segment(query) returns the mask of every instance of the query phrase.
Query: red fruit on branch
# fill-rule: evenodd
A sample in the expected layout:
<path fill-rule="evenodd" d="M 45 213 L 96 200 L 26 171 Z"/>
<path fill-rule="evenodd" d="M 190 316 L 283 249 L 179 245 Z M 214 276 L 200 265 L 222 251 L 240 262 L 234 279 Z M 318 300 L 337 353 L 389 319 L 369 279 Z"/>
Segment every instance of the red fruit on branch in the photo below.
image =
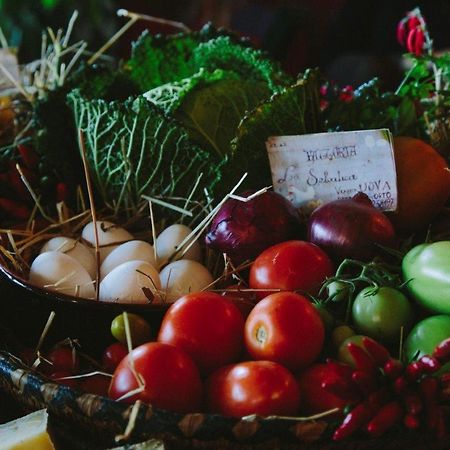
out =
<path fill-rule="evenodd" d="M 389 351 L 382 345 L 373 339 L 366 336 L 363 336 L 362 343 L 365 349 L 369 354 L 378 366 L 381 366 L 386 363 L 390 357 Z"/>
<path fill-rule="evenodd" d="M 403 409 L 401 405 L 398 401 L 391 401 L 382 407 L 368 424 L 367 427 L 367 432 L 371 435 L 375 437 L 381 436 L 383 434 L 401 420 L 403 416 Z"/>
<path fill-rule="evenodd" d="M 397 26 L 397 30 L 396 37 L 397 35 L 397 40 L 401 46 L 405 46 L 408 28 L 407 26 L 408 22 L 408 17 L 406 17 L 401 20 L 400 21 Z"/>
<path fill-rule="evenodd" d="M 424 51 L 425 37 L 424 31 L 419 26 L 410 30 L 407 37 L 406 46 L 407 50 L 417 56 L 422 55 Z"/>

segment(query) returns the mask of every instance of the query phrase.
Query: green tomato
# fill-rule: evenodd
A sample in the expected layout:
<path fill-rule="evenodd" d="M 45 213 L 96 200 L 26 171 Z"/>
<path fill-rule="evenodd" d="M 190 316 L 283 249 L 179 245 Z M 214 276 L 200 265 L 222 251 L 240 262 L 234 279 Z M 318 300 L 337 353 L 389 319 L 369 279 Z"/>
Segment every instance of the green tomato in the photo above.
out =
<path fill-rule="evenodd" d="M 387 342 L 399 341 L 402 327 L 406 330 L 410 327 L 413 317 L 412 308 L 408 299 L 399 290 L 389 287 L 381 287 L 377 289 L 370 287 L 366 287 L 358 293 L 354 301 L 352 311 L 353 321 L 356 328 L 359 332 L 365 334 L 378 341 Z"/>
<path fill-rule="evenodd" d="M 141 316 L 131 313 L 127 313 L 133 347 L 138 346 L 151 340 L 151 330 L 149 325 Z M 120 314 L 114 318 L 111 324 L 111 332 L 115 339 L 124 344 L 127 344 L 125 328 L 124 315 Z"/>
<path fill-rule="evenodd" d="M 339 325 L 332 330 L 331 336 L 331 340 L 334 348 L 338 349 L 345 340 L 350 337 L 355 335 L 356 334 L 354 330 L 350 327 L 347 325 Z"/>
<path fill-rule="evenodd" d="M 411 361 L 413 358 L 431 354 L 437 345 L 445 339 L 450 338 L 450 315 L 435 315 L 422 320 L 415 325 L 409 334 L 405 341 L 404 348 L 404 357 L 406 361 Z"/>
<path fill-rule="evenodd" d="M 413 298 L 420 304 L 427 309 L 435 313 L 450 314 L 450 241 L 442 241 L 429 244 L 422 244 L 415 247 L 408 252 L 403 259 L 402 264 L 402 268 L 404 280 L 408 281 L 407 288 Z"/>
<path fill-rule="evenodd" d="M 333 302 L 339 302 L 343 301 L 348 300 L 350 293 L 351 289 L 349 284 L 338 280 L 331 282 L 327 285 L 327 292 L 329 297 L 331 297 Z"/>

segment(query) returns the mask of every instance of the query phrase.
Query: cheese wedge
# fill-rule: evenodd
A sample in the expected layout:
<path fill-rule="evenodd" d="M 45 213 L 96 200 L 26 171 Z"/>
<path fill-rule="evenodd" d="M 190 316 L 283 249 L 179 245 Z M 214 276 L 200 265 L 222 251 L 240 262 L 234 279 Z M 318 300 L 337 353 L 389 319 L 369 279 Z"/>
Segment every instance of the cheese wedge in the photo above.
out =
<path fill-rule="evenodd" d="M 0 425 L 0 450 L 56 450 L 47 431 L 48 415 L 46 409 L 34 412 L 26 416 L 2 425 Z"/>

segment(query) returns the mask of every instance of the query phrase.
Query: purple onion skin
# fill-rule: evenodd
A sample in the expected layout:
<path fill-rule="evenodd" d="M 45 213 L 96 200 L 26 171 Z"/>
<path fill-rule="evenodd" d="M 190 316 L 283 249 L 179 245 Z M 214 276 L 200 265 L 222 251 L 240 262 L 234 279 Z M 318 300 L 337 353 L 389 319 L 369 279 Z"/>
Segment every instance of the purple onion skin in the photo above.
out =
<path fill-rule="evenodd" d="M 228 255 L 234 264 L 239 264 L 247 260 L 252 260 L 267 248 L 281 242 L 293 239 L 301 239 L 305 233 L 297 212 L 291 203 L 281 195 L 274 192 L 268 191 L 247 202 L 231 199 L 227 200 L 213 219 L 205 239 L 206 245 Z M 247 191 L 239 195 L 246 198 L 254 192 Z"/>
<path fill-rule="evenodd" d="M 380 211 L 375 208 L 366 194 L 360 192 L 350 199 L 335 200 L 318 207 L 310 216 L 307 227 L 308 240 L 322 248 L 336 263 L 348 258 L 355 259 L 362 261 L 370 261 L 380 250 L 376 244 L 387 247 L 393 247 L 395 242 L 395 234 L 393 226 L 387 217 Z"/>

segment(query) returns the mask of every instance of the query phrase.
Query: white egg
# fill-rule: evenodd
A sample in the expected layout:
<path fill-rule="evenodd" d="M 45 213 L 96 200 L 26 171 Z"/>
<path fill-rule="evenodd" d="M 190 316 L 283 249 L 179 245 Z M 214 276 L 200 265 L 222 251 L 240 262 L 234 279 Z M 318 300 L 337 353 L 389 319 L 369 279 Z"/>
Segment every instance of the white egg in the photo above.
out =
<path fill-rule="evenodd" d="M 50 239 L 42 248 L 40 253 L 51 251 L 59 251 L 77 260 L 88 272 L 91 278 L 95 280 L 97 271 L 95 258 L 91 250 L 86 246 L 80 242 L 72 238 L 60 236 Z"/>
<path fill-rule="evenodd" d="M 157 250 L 158 264 L 165 264 L 176 251 L 176 247 L 193 231 L 188 227 L 181 224 L 173 224 L 162 231 L 156 239 L 155 244 Z M 193 244 L 182 258 L 197 261 L 201 261 L 201 249 L 197 240 Z M 182 259 L 179 255 L 174 259 Z"/>
<path fill-rule="evenodd" d="M 92 279 L 87 271 L 77 260 L 66 254 L 59 251 L 50 251 L 42 253 L 36 257 L 32 264 L 30 269 L 29 280 L 34 284 L 52 291 L 56 291 L 60 293 L 91 299 L 95 298 L 95 291 Z"/>
<path fill-rule="evenodd" d="M 161 289 L 161 284 L 159 275 L 157 271 L 152 265 L 145 261 L 128 261 L 116 267 L 101 281 L 100 286 L 99 299 L 106 302 L 129 303 L 150 303 L 149 297 L 155 295 L 153 302 L 155 303 L 159 301 L 159 294 L 157 291 Z"/>
<path fill-rule="evenodd" d="M 120 245 L 113 250 L 104 260 L 100 268 L 100 277 L 102 279 L 115 268 L 125 262 L 135 260 L 146 261 L 156 268 L 156 263 L 154 249 L 152 245 L 145 241 L 133 240 Z"/>
<path fill-rule="evenodd" d="M 126 241 L 132 240 L 133 236 L 126 230 L 108 221 L 97 221 L 98 238 L 100 249 L 100 262 L 103 262 L 106 256 L 114 250 L 117 246 Z M 82 238 L 93 246 L 95 248 L 95 231 L 93 222 L 86 224 L 82 231 Z M 116 245 L 112 244 L 119 243 Z"/>
<path fill-rule="evenodd" d="M 213 282 L 213 278 L 208 269 L 197 261 L 189 260 L 179 260 L 169 264 L 161 271 L 160 276 L 162 288 L 165 292 L 165 300 L 168 302 L 174 302 L 180 297 L 189 293 L 201 291 Z"/>

